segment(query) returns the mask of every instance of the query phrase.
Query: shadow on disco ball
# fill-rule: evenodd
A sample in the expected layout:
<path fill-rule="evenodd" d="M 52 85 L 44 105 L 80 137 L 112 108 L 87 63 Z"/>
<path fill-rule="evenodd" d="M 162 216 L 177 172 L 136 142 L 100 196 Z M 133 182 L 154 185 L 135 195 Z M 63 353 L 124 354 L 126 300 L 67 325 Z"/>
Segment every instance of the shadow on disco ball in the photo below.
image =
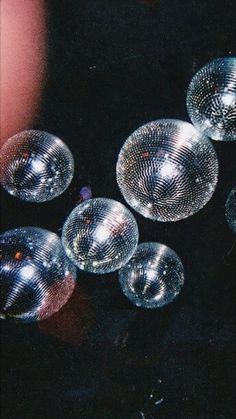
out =
<path fill-rule="evenodd" d="M 214 140 L 223 141 L 236 141 L 236 57 L 224 57 L 211 61 L 203 67 L 196 73 L 191 81 L 187 91 L 187 97 L 186 101 L 188 114 L 193 124 L 201 132 Z"/>
<path fill-rule="evenodd" d="M 119 272 L 119 281 L 124 294 L 134 304 L 139 307 L 153 309 L 161 307 L 166 305 L 173 301 L 182 289 L 184 282 L 184 269 L 181 261 L 177 254 L 170 248 L 162 244 L 148 242 L 150 243 L 142 243 L 138 246 L 136 251 L 131 259 Z"/>
<path fill-rule="evenodd" d="M 186 218 L 196 213 L 206 205 L 213 195 L 218 179 L 218 161 L 216 153 L 210 140 L 194 128 L 192 124 L 183 121 L 171 119 L 160 119 L 149 123 L 139 128 L 131 134 L 122 147 L 119 154 L 116 169 L 117 183 L 124 198 L 131 207 L 146 218 L 161 222 L 176 221 Z"/>
<path fill-rule="evenodd" d="M 64 305 L 71 295 L 74 289 L 76 282 L 76 269 L 66 255 L 62 246 L 60 238 L 54 233 L 37 227 L 22 227 L 4 232 L 0 236 L 0 284 L 1 288 L 0 311 L 1 318 L 6 319 L 13 319 L 18 321 L 27 322 L 38 321 L 47 318 L 57 311 Z"/>
<path fill-rule="evenodd" d="M 99 274 L 104 274 L 117 270 L 127 262 L 133 254 L 137 246 L 138 240 L 138 228 L 136 220 L 130 211 L 122 204 L 114 200 L 106 198 L 93 198 L 85 201 L 79 205 L 71 212 L 64 225 L 62 231 L 62 243 L 67 255 L 72 261 L 77 266 L 82 270 Z"/>
<path fill-rule="evenodd" d="M 62 194 L 67 188 L 71 182 L 74 172 L 74 159 L 69 149 L 64 142 L 55 136 L 46 132 L 33 130 L 27 130 L 13 136 L 6 141 L 0 151 L 1 162 L 0 175 L 0 182 L 4 189 L 10 194 L 25 201 L 34 202 L 43 202 L 51 200 Z"/>

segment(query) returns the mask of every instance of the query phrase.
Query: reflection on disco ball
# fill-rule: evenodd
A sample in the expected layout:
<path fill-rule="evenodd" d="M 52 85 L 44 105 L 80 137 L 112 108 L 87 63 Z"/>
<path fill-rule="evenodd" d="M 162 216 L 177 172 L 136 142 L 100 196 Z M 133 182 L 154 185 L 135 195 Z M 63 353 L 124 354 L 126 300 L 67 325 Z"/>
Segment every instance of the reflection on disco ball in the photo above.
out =
<path fill-rule="evenodd" d="M 145 308 L 155 308 L 163 306 L 169 303 L 179 294 L 184 282 L 184 269 L 181 261 L 177 254 L 170 248 L 162 244 L 149 242 L 140 244 L 130 261 L 123 267 L 119 270 L 119 278 L 120 284 L 125 295 L 129 299 L 137 306 Z"/>
<path fill-rule="evenodd" d="M 192 123 L 204 134 L 215 140 L 226 141 L 231 141 L 236 140 L 236 57 L 229 57 L 216 59 L 212 61 L 199 70 L 193 78 L 189 86 L 187 93 L 187 109 Z"/>
<path fill-rule="evenodd" d="M 231 230 L 235 233 L 236 233 L 236 187 L 232 189 L 228 196 L 225 207 L 225 211 L 226 219 Z"/>
<path fill-rule="evenodd" d="M 59 310 L 67 301 L 71 295 L 75 286 L 76 274 L 76 269 L 66 255 L 62 246 L 60 238 L 55 234 L 49 231 L 35 227 L 21 227 L 6 232 L 0 235 L 0 282 L 1 286 L 0 317 L 4 319 L 11 318 L 26 322 L 41 320 L 46 318 Z"/>
<path fill-rule="evenodd" d="M 10 138 L 3 146 L 0 153 L 1 162 L 0 175 L 0 181 L 3 187 L 12 195 L 25 201 L 38 202 L 42 202 L 50 200 L 62 194 L 69 185 L 73 177 L 74 169 L 74 162 L 72 154 L 66 145 L 58 138 L 49 133 L 32 130 L 28 130 L 17 134 Z"/>
<path fill-rule="evenodd" d="M 196 130 L 190 123 L 169 119 L 162 119 L 146 124 L 135 131 L 126 141 L 120 151 L 117 164 L 117 182 L 124 197 L 128 204 L 143 216 L 159 221 L 175 221 L 186 218 L 200 210 L 210 199 L 216 187 L 218 175 L 218 160 L 214 149 L 210 141 Z"/>
<path fill-rule="evenodd" d="M 94 273 L 101 274 L 115 271 L 125 264 L 132 256 L 137 246 L 138 240 L 138 229 L 137 224 L 133 216 L 127 208 L 119 202 L 105 198 L 95 198 L 86 201 L 76 207 L 71 213 L 63 226 L 62 237 L 62 243 L 68 256 L 80 269 Z"/>

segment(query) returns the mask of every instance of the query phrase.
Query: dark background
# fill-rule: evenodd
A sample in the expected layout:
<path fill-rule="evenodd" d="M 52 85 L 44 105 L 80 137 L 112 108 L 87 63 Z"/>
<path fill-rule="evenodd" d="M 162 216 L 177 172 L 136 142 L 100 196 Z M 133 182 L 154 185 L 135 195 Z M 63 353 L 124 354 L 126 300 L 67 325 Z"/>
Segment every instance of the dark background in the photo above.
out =
<path fill-rule="evenodd" d="M 227 195 L 236 182 L 236 144 L 214 142 L 220 165 L 220 174 L 217 190 L 209 204 L 201 211 L 188 219 L 175 223 L 155 223 L 136 214 L 140 232 L 140 241 L 156 241 L 167 244 L 177 252 L 185 266 L 185 287 L 175 302 L 160 310 L 144 310 L 136 308 L 121 293 L 117 279 L 117 273 L 101 276 L 79 272 L 77 288 L 70 301 L 60 312 L 40 324 L 26 325 L 2 322 L 2 418 L 33 419 L 37 418 L 126 419 L 138 418 L 205 419 L 233 419 L 236 407 L 234 402 L 235 384 L 235 258 L 235 238 L 225 222 L 224 207 Z M 48 2 L 49 53 L 47 78 L 41 112 L 35 127 L 55 134 L 64 140 L 71 149 L 76 161 L 75 177 L 69 189 L 60 197 L 48 203 L 35 205 L 19 201 L 2 191 L 2 230 L 24 225 L 36 225 L 59 233 L 65 218 L 78 201 L 80 188 L 90 184 L 94 197 L 110 197 L 125 203 L 115 181 L 115 166 L 119 149 L 129 134 L 142 124 L 155 119 L 166 117 L 188 120 L 185 105 L 186 90 L 193 74 L 211 59 L 235 54 L 235 28 L 236 6 L 234 1 L 152 0 L 62 0 Z"/>

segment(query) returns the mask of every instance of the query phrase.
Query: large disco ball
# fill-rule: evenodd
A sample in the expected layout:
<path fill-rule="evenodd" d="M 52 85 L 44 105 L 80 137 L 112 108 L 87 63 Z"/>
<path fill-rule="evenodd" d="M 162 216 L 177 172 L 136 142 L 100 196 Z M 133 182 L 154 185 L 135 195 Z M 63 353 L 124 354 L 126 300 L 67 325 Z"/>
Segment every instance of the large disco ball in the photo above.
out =
<path fill-rule="evenodd" d="M 165 305 L 169 303 L 179 294 L 184 282 L 184 269 L 181 261 L 177 254 L 170 248 L 162 244 L 150 242 L 140 244 L 130 261 L 123 267 L 119 270 L 119 278 L 120 284 L 125 295 L 129 299 L 137 306 L 145 308 L 157 308 Z"/>
<path fill-rule="evenodd" d="M 210 141 L 200 133 L 189 123 L 177 120 L 167 119 L 161 119 L 147 124 L 136 130 L 126 141 L 120 151 L 117 164 L 117 182 L 124 197 L 128 204 L 143 216 L 159 221 L 175 221 L 186 218 L 200 210 L 210 199 L 216 187 L 218 175 L 218 162 L 216 153 Z"/>
<path fill-rule="evenodd" d="M 43 320 L 59 310 L 67 301 L 72 293 L 76 283 L 76 269 L 72 263 L 67 257 L 62 246 L 60 238 L 54 233 L 37 227 L 22 227 L 5 232 L 0 235 L 0 282 L 1 288 L 0 311 L 0 317 L 4 319 L 11 318 L 21 321 L 29 322 L 32 321 Z"/>
<path fill-rule="evenodd" d="M 50 200 L 62 194 L 69 185 L 73 177 L 74 169 L 74 162 L 72 154 L 64 142 L 51 134 L 42 131 L 28 130 L 17 134 L 7 140 L 1 149 L 0 154 L 1 167 L 0 170 L 0 182 L 5 189 L 12 195 L 25 201 L 38 202 L 42 202 Z"/>
<path fill-rule="evenodd" d="M 129 210 L 125 206 L 118 202 L 107 198 L 95 198 L 86 201 L 75 208 L 71 213 L 63 226 L 62 235 L 62 243 L 69 258 L 82 270 L 99 274 L 109 273 L 118 269 L 126 263 L 132 256 L 137 246 L 138 240 L 138 228 L 135 219 Z"/>
<path fill-rule="evenodd" d="M 225 213 L 226 219 L 231 230 L 235 233 L 236 233 L 236 185 L 231 191 L 228 196 L 225 207 Z"/>
<path fill-rule="evenodd" d="M 204 134 L 215 140 L 226 141 L 231 141 L 236 140 L 236 57 L 228 57 L 224 58 L 219 58 L 212 61 L 199 70 L 193 78 L 189 86 L 187 93 L 187 108 L 189 116 L 193 124 Z"/>

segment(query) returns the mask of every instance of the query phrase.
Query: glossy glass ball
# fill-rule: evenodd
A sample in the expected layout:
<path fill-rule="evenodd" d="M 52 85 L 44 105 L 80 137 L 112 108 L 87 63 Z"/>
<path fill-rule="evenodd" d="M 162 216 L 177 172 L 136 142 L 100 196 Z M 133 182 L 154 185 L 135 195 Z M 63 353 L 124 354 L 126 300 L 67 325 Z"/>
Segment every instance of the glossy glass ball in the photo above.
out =
<path fill-rule="evenodd" d="M 43 320 L 59 310 L 67 301 L 72 293 L 76 283 L 76 269 L 72 263 L 67 257 L 62 246 L 60 238 L 54 233 L 37 227 L 22 227 L 7 231 L 0 235 L 0 282 L 1 288 L 0 311 L 0 317 L 4 319 L 11 318 L 21 321 L 28 322 L 32 321 Z"/>
<path fill-rule="evenodd" d="M 236 141 L 236 57 L 225 57 L 216 59 L 210 62 L 198 71 L 190 83 L 187 93 L 187 108 L 189 116 L 193 124 L 204 134 L 215 140 L 226 141 Z"/>
<path fill-rule="evenodd" d="M 135 219 L 129 210 L 125 206 L 118 202 L 107 198 L 95 198 L 86 201 L 76 207 L 71 213 L 63 226 L 62 237 L 62 243 L 69 258 L 82 270 L 99 274 L 103 274 L 117 270 L 126 263 L 132 256 L 137 246 L 138 240 L 138 228 Z"/>
<path fill-rule="evenodd" d="M 210 199 L 216 187 L 218 176 L 218 161 L 214 148 L 209 140 L 200 133 L 190 123 L 171 119 L 161 119 L 147 124 L 136 130 L 126 141 L 120 151 L 117 164 L 117 182 L 126 201 L 131 207 L 144 216 L 159 221 L 176 221 L 186 218 L 200 210 Z"/>
<path fill-rule="evenodd" d="M 0 172 L 0 182 L 7 192 L 16 197 L 26 201 L 37 202 L 42 202 L 51 200 L 63 193 L 70 183 L 73 177 L 74 169 L 74 162 L 72 154 L 64 142 L 51 134 L 42 131 L 28 130 L 17 134 L 7 140 L 1 149 L 0 154 L 1 165 Z"/>
<path fill-rule="evenodd" d="M 137 306 L 145 308 L 156 308 L 161 307 L 171 302 L 180 292 L 184 283 L 184 269 L 181 261 L 177 254 L 171 249 L 163 244 L 150 242 L 140 244 L 130 261 L 123 267 L 119 270 L 119 282 L 124 293 L 129 300 Z"/>
<path fill-rule="evenodd" d="M 226 219 L 231 230 L 235 233 L 236 233 L 236 185 L 231 191 L 228 196 L 225 207 L 225 213 Z"/>

